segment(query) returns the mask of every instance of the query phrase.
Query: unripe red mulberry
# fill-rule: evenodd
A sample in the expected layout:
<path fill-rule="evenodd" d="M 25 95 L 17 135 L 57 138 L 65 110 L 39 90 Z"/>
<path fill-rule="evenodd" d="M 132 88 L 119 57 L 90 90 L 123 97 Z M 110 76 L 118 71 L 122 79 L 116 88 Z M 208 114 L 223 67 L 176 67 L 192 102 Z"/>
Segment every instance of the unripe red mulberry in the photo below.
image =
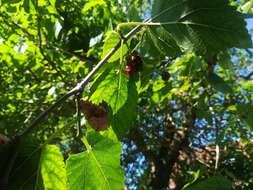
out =
<path fill-rule="evenodd" d="M 131 76 L 133 74 L 134 70 L 133 71 L 133 66 L 129 65 L 126 65 L 125 70 L 128 76 Z"/>

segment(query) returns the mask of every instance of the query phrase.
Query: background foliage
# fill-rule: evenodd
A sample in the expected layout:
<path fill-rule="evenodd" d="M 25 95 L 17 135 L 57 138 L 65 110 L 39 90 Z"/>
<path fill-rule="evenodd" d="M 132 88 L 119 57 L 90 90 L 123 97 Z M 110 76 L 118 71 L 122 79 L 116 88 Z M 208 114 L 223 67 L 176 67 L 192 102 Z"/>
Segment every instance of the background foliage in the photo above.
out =
<path fill-rule="evenodd" d="M 129 189 L 194 189 L 249 190 L 253 188 L 252 147 L 253 107 L 253 75 L 251 37 L 246 27 L 245 18 L 251 18 L 253 1 L 204 0 L 200 1 L 190 0 L 110 0 L 1 0 L 0 5 L 0 123 L 1 143 L 3 134 L 11 139 L 0 144 L 0 169 L 1 189 L 62 189 Z M 70 90 L 88 74 L 122 39 L 122 35 L 128 32 L 136 25 L 140 26 L 138 32 L 130 36 L 121 43 L 119 48 L 91 79 L 82 92 L 81 97 L 90 101 L 94 104 L 107 104 L 110 123 L 109 129 L 98 133 L 90 127 L 83 115 L 79 118 L 74 96 L 55 108 L 29 135 L 24 137 L 22 133 L 36 117 Z M 135 50 L 142 59 L 142 70 L 129 76 L 126 72 L 126 57 Z M 80 118 L 81 130 L 79 136 L 77 130 Z M 153 18 L 148 22 L 142 22 L 148 18 Z"/>

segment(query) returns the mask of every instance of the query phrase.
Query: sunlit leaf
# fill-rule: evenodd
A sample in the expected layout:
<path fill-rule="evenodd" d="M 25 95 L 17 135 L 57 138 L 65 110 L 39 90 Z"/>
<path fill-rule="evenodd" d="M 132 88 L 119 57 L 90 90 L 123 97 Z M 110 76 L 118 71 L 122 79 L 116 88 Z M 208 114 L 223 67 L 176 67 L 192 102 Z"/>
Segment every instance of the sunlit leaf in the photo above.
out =
<path fill-rule="evenodd" d="M 114 31 L 113 31 L 106 33 L 105 43 L 104 41 L 102 57 L 103 59 L 107 54 L 109 52 L 120 42 L 120 37 L 118 33 Z M 112 62 L 119 60 L 121 56 L 121 50 L 122 48 L 123 57 L 128 51 L 128 49 L 126 45 L 124 43 L 123 47 L 116 51 L 113 55 L 113 56 L 107 61 Z"/>
<path fill-rule="evenodd" d="M 103 190 L 122 189 L 124 181 L 123 172 L 120 165 L 120 156 L 122 148 L 121 143 L 117 142 L 105 137 L 98 136 L 98 141 L 93 144 L 91 149 L 79 154 L 72 155 L 68 158 L 67 163 L 68 190 L 80 190 L 99 189 Z M 96 138 L 96 135 L 92 135 L 93 142 Z"/>
<path fill-rule="evenodd" d="M 97 103 L 101 103 L 103 101 L 107 102 L 111 107 L 113 112 L 114 113 L 115 113 L 123 106 L 127 99 L 127 90 L 128 92 L 127 85 L 128 79 L 126 75 L 119 71 L 113 70 L 111 70 L 111 71 L 104 79 L 97 87 L 95 92 L 94 92 L 90 98 L 93 102 Z"/>
<path fill-rule="evenodd" d="M 60 150 L 57 146 L 53 145 L 48 145 L 43 149 L 41 157 L 41 173 L 44 185 L 45 190 L 65 190 L 66 188 L 66 173 L 64 161 L 63 156 Z"/>
<path fill-rule="evenodd" d="M 85 4 L 85 5 L 82 10 L 83 14 L 84 13 L 87 11 L 88 11 L 94 7 L 99 6 L 105 6 L 106 8 L 106 2 L 103 0 L 91 0 L 86 3 Z"/>

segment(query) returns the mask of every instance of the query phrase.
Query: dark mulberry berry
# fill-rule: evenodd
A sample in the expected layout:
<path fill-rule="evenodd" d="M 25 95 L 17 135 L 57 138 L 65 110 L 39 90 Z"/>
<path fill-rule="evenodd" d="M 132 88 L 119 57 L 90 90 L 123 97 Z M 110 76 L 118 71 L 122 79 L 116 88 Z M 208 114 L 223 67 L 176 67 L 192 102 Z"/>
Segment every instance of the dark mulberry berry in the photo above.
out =
<path fill-rule="evenodd" d="M 128 76 L 130 76 L 134 73 L 141 71 L 142 67 L 142 60 L 137 51 L 134 51 L 126 57 L 126 66 L 125 70 Z"/>
<path fill-rule="evenodd" d="M 167 71 L 163 71 L 162 74 L 162 80 L 167 81 L 169 80 L 170 76 L 169 72 Z"/>

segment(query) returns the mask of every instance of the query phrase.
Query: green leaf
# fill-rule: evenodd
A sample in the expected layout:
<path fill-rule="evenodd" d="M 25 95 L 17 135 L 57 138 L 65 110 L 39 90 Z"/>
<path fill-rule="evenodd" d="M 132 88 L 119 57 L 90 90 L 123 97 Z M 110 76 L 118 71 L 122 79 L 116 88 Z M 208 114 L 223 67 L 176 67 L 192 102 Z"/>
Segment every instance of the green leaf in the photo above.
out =
<path fill-rule="evenodd" d="M 157 49 L 158 51 L 164 55 L 170 56 L 172 57 L 177 56 L 181 54 L 180 48 L 178 47 L 176 43 L 170 35 L 165 29 L 160 27 L 158 28 L 150 27 L 148 31 L 148 34 L 154 45 Z"/>
<path fill-rule="evenodd" d="M 253 6 L 253 0 L 249 0 L 249 1 L 245 3 L 242 7 L 240 7 L 243 11 L 243 13 L 250 13 Z"/>
<path fill-rule="evenodd" d="M 152 87 L 152 91 L 155 92 L 159 91 L 166 86 L 165 81 L 161 78 L 163 77 L 158 77 L 154 82 Z"/>
<path fill-rule="evenodd" d="M 41 157 L 41 173 L 44 185 L 45 190 L 65 190 L 66 188 L 66 173 L 64 159 L 59 148 L 60 147 L 58 147 L 54 145 L 48 145 L 43 149 Z"/>
<path fill-rule="evenodd" d="M 214 73 L 209 73 L 207 77 L 207 81 L 211 84 L 212 87 L 219 91 L 223 93 L 231 93 L 229 94 L 233 93 L 233 89 L 220 77 Z"/>
<path fill-rule="evenodd" d="M 18 3 L 22 0 L 3 0 L 2 3 L 5 4 L 5 3 L 12 4 Z"/>
<path fill-rule="evenodd" d="M 49 40 L 53 40 L 55 37 L 55 23 L 53 23 L 50 19 L 46 19 L 45 22 L 45 27 L 47 34 L 48 41 Z"/>
<path fill-rule="evenodd" d="M 191 53 L 193 54 L 188 54 L 184 56 L 183 56 L 179 59 L 176 60 L 175 63 L 170 66 L 169 67 L 170 72 L 176 72 L 180 71 L 180 73 L 186 69 L 187 64 L 193 60 L 195 56 L 195 54 Z"/>
<path fill-rule="evenodd" d="M 249 91 L 253 90 L 253 80 L 240 80 L 238 81 L 240 88 L 240 92 L 241 90 L 245 90 Z"/>
<path fill-rule="evenodd" d="M 130 80 L 128 84 L 128 97 L 126 102 L 122 108 L 114 115 L 111 124 L 113 129 L 119 139 L 121 139 L 128 131 L 133 125 L 134 120 L 135 121 L 137 114 L 137 105 L 138 95 L 136 85 L 134 81 L 130 79 Z"/>
<path fill-rule="evenodd" d="M 84 13 L 88 11 L 97 6 L 101 6 L 106 7 L 106 2 L 103 0 L 91 0 L 86 3 L 85 4 L 85 5 L 82 10 L 83 14 Z"/>
<path fill-rule="evenodd" d="M 120 165 L 120 155 L 122 150 L 122 146 L 120 142 L 114 141 L 108 138 L 96 135 L 93 135 L 92 138 L 97 136 L 98 140 L 92 147 L 91 149 L 85 152 L 73 155 L 70 156 L 67 161 L 67 166 L 68 190 L 88 190 L 93 189 L 102 190 L 123 189 L 124 179 L 123 173 L 122 169 Z"/>
<path fill-rule="evenodd" d="M 195 185 L 190 186 L 184 190 L 231 190 L 232 186 L 232 183 L 226 178 L 222 176 L 213 176 Z"/>
<path fill-rule="evenodd" d="M 90 98 L 91 101 L 98 104 L 104 101 L 108 103 L 111 107 L 114 115 L 122 106 L 123 106 L 127 99 L 127 91 L 128 93 L 127 85 L 128 79 L 126 75 L 119 71 L 114 69 L 110 71 L 106 77 L 101 82 L 97 87 L 96 91 L 94 92 Z"/>
<path fill-rule="evenodd" d="M 113 31 L 106 33 L 105 43 L 104 41 L 102 57 L 103 59 L 108 53 L 109 52 L 120 42 L 120 37 L 118 33 L 114 31 Z M 121 49 L 120 47 L 108 61 L 109 62 L 113 62 L 119 60 L 121 56 Z M 122 48 L 123 57 L 128 51 L 128 49 L 126 45 L 124 44 Z"/>
<path fill-rule="evenodd" d="M 24 10 L 28 13 L 34 13 L 37 11 L 35 9 L 33 0 L 24 0 L 23 7 L 24 5 Z"/>
<path fill-rule="evenodd" d="M 19 153 L 14 165 L 13 168 L 9 182 L 8 190 L 43 190 L 44 188 L 42 183 L 42 179 L 40 173 L 40 166 L 39 168 L 40 163 L 41 149 L 39 143 L 36 139 L 28 137 L 25 140 L 20 146 Z"/>
<path fill-rule="evenodd" d="M 49 0 L 50 3 L 53 7 L 55 4 L 56 0 Z"/>
<path fill-rule="evenodd" d="M 157 91 L 157 88 L 155 92 L 153 87 L 153 94 L 151 98 L 152 98 L 152 100 L 155 104 L 162 103 L 165 99 L 169 97 L 169 94 L 171 90 L 171 85 L 170 83 L 166 83 L 165 86 L 158 90 Z M 161 78 L 160 80 L 162 80 Z"/>
<path fill-rule="evenodd" d="M 28 14 L 30 10 L 29 4 L 30 2 L 30 0 L 24 0 L 23 4 L 24 8 L 24 9 Z"/>
<path fill-rule="evenodd" d="M 16 13 L 17 11 L 17 7 L 16 6 L 12 6 L 11 4 L 6 7 L 6 11 L 10 13 Z"/>
<path fill-rule="evenodd" d="M 166 29 L 182 49 L 188 51 L 194 51 L 200 53 L 204 53 L 212 51 L 215 52 L 233 47 L 244 48 L 251 47 L 251 39 L 246 29 L 246 24 L 240 13 L 230 6 L 228 0 L 204 0 L 200 1 L 192 0 L 157 0 L 154 9 L 154 16 L 156 15 L 154 22 L 160 22 L 165 24 L 161 25 Z"/>
<path fill-rule="evenodd" d="M 253 128 L 253 105 L 249 104 L 239 104 L 241 105 L 237 105 L 237 111 L 241 119 L 242 120 L 246 122 L 252 130 Z"/>
<path fill-rule="evenodd" d="M 184 76 L 190 76 L 194 78 L 195 77 L 197 77 L 197 72 L 201 70 L 205 64 L 203 60 L 199 57 L 195 55 L 191 54 L 187 55 L 189 56 L 188 62 L 185 62 L 184 65 L 185 67 L 182 68 L 181 73 Z"/>

